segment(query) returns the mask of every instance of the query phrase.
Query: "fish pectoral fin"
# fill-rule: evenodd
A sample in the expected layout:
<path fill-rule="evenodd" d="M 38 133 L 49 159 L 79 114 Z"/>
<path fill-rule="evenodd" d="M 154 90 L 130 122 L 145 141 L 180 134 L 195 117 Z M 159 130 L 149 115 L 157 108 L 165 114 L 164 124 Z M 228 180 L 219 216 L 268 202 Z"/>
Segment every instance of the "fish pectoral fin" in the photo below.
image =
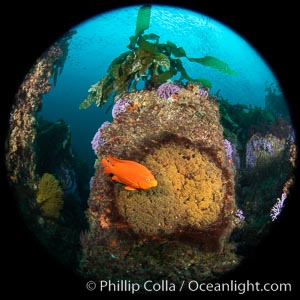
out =
<path fill-rule="evenodd" d="M 111 166 L 106 159 L 103 158 L 102 161 L 101 161 L 104 168 L 104 170 L 103 170 L 105 174 L 110 174 L 111 172 Z"/>
<path fill-rule="evenodd" d="M 136 189 L 130 186 L 125 186 L 124 188 L 127 190 L 132 190 L 130 191 L 136 190 Z"/>
<path fill-rule="evenodd" d="M 112 180 L 122 183 L 122 181 L 115 175 L 113 175 L 112 178 Z"/>

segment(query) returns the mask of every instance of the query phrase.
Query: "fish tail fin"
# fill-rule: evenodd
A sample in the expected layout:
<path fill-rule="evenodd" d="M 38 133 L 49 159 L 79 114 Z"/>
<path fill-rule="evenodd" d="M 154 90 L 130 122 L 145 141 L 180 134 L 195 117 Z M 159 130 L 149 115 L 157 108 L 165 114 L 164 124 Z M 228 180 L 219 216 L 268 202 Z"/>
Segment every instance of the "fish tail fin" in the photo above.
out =
<path fill-rule="evenodd" d="M 112 167 L 110 163 L 104 158 L 101 160 L 103 167 L 104 165 L 104 173 L 106 174 L 110 174 L 112 173 L 111 168 Z"/>

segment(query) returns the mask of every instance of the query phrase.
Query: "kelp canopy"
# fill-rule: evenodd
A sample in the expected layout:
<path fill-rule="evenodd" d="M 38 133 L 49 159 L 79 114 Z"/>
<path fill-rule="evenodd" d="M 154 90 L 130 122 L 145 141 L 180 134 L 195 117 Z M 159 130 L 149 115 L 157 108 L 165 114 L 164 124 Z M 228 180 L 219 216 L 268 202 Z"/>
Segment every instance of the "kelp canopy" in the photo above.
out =
<path fill-rule="evenodd" d="M 145 30 L 149 29 L 151 13 L 151 5 L 144 5 L 139 9 L 137 19 L 135 35 L 130 37 L 130 42 L 128 46 L 129 51 L 123 53 L 112 61 L 105 76 L 98 82 L 90 87 L 88 96 L 80 105 L 80 109 L 87 109 L 94 101 L 98 107 L 103 106 L 106 102 L 111 94 L 115 93 L 115 99 L 118 99 L 124 92 L 128 92 L 135 89 L 137 83 L 140 79 L 144 81 L 147 87 L 156 87 L 180 73 L 180 80 L 186 80 L 196 82 L 205 87 L 211 88 L 211 82 L 204 78 L 192 78 L 187 73 L 180 58 L 184 57 L 190 61 L 198 63 L 205 66 L 211 67 L 223 73 L 230 75 L 234 75 L 238 73 L 233 70 L 223 61 L 211 56 L 206 56 L 199 58 L 188 57 L 183 47 L 179 47 L 171 41 L 164 43 L 159 43 L 160 37 L 154 33 L 144 34 Z"/>

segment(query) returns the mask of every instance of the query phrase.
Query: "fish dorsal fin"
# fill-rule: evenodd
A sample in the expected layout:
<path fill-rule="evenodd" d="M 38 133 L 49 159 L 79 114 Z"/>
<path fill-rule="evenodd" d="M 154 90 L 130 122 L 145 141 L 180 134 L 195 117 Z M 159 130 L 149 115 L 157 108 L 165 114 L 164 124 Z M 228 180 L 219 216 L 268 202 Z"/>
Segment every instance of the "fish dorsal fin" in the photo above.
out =
<path fill-rule="evenodd" d="M 118 159 L 109 155 L 107 155 L 108 158 L 111 163 L 112 164 L 114 165 L 116 163 L 122 163 L 134 165 L 139 164 L 139 163 L 129 160 L 124 160 Z"/>
<path fill-rule="evenodd" d="M 107 155 L 107 157 L 110 163 L 113 165 L 117 162 L 119 163 L 123 161 L 121 160 L 120 160 L 109 155 Z"/>

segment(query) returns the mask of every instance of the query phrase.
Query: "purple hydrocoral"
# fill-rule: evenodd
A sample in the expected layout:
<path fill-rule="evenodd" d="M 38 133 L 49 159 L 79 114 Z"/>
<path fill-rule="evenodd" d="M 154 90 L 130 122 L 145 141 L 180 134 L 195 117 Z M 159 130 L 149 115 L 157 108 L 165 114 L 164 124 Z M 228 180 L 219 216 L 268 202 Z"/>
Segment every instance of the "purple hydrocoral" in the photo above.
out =
<path fill-rule="evenodd" d="M 230 140 L 224 139 L 224 143 L 225 147 L 226 157 L 229 162 L 234 164 L 234 169 L 237 168 L 239 168 L 240 164 L 240 159 L 237 152 L 236 146 L 229 141 Z"/>
<path fill-rule="evenodd" d="M 295 144 L 296 140 L 296 136 L 294 128 L 288 136 L 286 141 L 287 143 L 288 144 Z"/>
<path fill-rule="evenodd" d="M 240 221 L 244 221 L 245 219 L 245 217 L 242 210 L 241 209 L 237 209 L 235 213 L 235 215 Z"/>
<path fill-rule="evenodd" d="M 90 179 L 89 183 L 90 191 L 92 189 L 94 182 L 94 177 L 93 175 Z"/>
<path fill-rule="evenodd" d="M 172 96 L 180 91 L 180 87 L 179 87 L 176 85 L 169 82 L 166 82 L 158 87 L 157 92 L 157 96 L 161 98 L 162 99 L 166 100 Z"/>
<path fill-rule="evenodd" d="M 233 149 L 232 145 L 229 140 L 225 139 L 224 138 L 224 142 L 226 155 L 227 160 L 232 160 L 232 157 Z"/>
<path fill-rule="evenodd" d="M 105 121 L 98 130 L 95 135 L 91 143 L 92 144 L 92 148 L 97 156 L 97 150 L 99 146 L 103 146 L 105 142 L 102 136 L 102 134 L 101 130 L 108 127 L 111 123 L 107 121 Z"/>
<path fill-rule="evenodd" d="M 274 154 L 276 148 L 278 152 L 278 150 L 283 150 L 283 145 L 281 145 L 281 141 L 276 137 L 271 135 L 264 137 L 262 137 L 255 135 L 251 137 L 251 139 L 247 142 L 246 151 L 246 167 L 249 168 L 254 168 L 256 165 L 257 159 L 260 154 L 260 153 L 264 152 L 268 154 L 270 156 Z"/>
<path fill-rule="evenodd" d="M 199 88 L 199 95 L 203 97 L 208 98 L 209 94 L 209 91 L 207 89 Z"/>
<path fill-rule="evenodd" d="M 125 100 L 121 98 L 119 99 L 118 99 L 116 103 L 114 105 L 112 110 L 112 114 L 113 118 L 116 118 L 116 116 L 123 112 L 125 112 L 127 110 L 127 106 L 131 105 L 129 104 L 131 103 L 127 100 Z"/>
<path fill-rule="evenodd" d="M 287 195 L 284 191 L 284 193 L 282 193 L 281 198 L 277 198 L 277 201 L 272 208 L 270 212 L 270 216 L 273 222 L 274 221 L 277 219 L 281 212 L 283 207 L 284 207 L 284 204 L 287 197 Z"/>

